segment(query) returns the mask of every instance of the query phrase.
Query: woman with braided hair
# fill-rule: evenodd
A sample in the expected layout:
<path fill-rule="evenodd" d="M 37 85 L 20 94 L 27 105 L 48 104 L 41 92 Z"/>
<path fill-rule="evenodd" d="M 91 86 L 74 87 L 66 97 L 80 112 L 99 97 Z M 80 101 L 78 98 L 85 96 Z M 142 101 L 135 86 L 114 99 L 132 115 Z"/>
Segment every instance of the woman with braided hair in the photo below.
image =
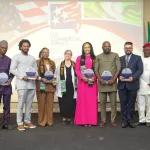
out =
<path fill-rule="evenodd" d="M 49 125 L 50 127 L 53 123 L 53 104 L 54 98 L 55 86 L 54 88 L 53 84 L 55 80 L 54 78 L 50 80 L 45 79 L 44 75 L 46 71 L 50 71 L 54 73 L 55 71 L 55 65 L 54 61 L 52 61 L 49 57 L 49 50 L 48 48 L 44 48 L 40 51 L 39 56 L 40 59 L 36 61 L 38 62 L 37 63 L 39 76 L 39 80 L 36 81 L 36 90 L 38 105 L 38 123 L 40 126 L 44 126 Z"/>
<path fill-rule="evenodd" d="M 75 124 L 78 125 L 84 125 L 86 126 L 97 125 L 97 115 L 98 111 L 97 104 L 97 80 L 96 76 L 94 72 L 95 65 L 95 61 L 96 57 L 95 57 L 92 44 L 88 42 L 85 42 L 82 47 L 82 55 L 77 57 L 76 64 L 76 73 L 78 78 L 77 95 L 77 102 L 75 116 Z M 90 81 L 84 74 L 83 72 L 87 70 L 87 69 L 91 69 L 94 74 Z"/>

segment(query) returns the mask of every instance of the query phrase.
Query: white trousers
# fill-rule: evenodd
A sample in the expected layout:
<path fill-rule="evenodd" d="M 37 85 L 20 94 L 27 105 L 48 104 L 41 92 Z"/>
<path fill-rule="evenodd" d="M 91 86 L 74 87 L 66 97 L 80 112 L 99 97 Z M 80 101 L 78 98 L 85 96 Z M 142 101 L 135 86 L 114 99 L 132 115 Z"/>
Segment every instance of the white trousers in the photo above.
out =
<path fill-rule="evenodd" d="M 19 125 L 23 125 L 25 123 L 31 123 L 31 110 L 33 99 L 35 95 L 35 90 L 29 89 L 25 89 L 27 90 L 18 90 L 18 99 L 17 114 L 17 124 Z M 23 109 L 25 103 L 25 110 L 24 123 L 23 120 Z"/>
<path fill-rule="evenodd" d="M 139 122 L 143 123 L 148 122 L 146 123 L 150 123 L 150 94 L 148 95 L 138 95 L 137 100 L 138 107 L 139 117 Z"/>

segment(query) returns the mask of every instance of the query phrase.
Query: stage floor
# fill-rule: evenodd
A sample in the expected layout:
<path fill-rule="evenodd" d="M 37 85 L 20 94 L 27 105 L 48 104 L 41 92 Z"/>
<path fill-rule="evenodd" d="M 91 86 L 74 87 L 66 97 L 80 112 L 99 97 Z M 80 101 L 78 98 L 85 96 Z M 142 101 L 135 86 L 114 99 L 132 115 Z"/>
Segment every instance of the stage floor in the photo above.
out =
<path fill-rule="evenodd" d="M 38 125 L 36 129 L 28 129 L 27 128 L 25 132 L 21 132 L 17 130 L 16 121 L 15 122 L 16 116 L 15 114 L 11 114 L 11 121 L 14 129 L 10 131 L 4 131 L 0 129 L 0 150 L 150 150 L 150 128 L 143 126 L 139 126 L 134 129 L 129 128 L 123 129 L 121 127 L 121 118 L 118 112 L 117 119 L 118 127 L 114 128 L 110 127 L 110 113 L 107 113 L 107 117 L 108 121 L 106 128 L 99 128 L 98 126 L 86 127 L 70 125 L 69 126 L 65 126 L 61 124 L 59 114 L 54 114 L 54 125 L 51 127 L 38 127 Z M 33 123 L 37 124 L 37 114 L 32 114 Z"/>

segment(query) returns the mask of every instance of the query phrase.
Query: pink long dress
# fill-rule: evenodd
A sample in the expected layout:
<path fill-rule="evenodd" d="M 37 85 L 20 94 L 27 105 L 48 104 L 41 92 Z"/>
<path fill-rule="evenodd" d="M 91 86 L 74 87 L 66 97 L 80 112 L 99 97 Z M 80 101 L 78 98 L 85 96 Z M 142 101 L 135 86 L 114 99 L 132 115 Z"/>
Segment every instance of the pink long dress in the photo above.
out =
<path fill-rule="evenodd" d="M 89 87 L 88 84 L 88 83 L 83 82 L 81 79 L 83 75 L 82 76 L 81 69 L 80 60 L 81 56 L 78 56 L 77 60 L 76 61 L 76 71 L 75 69 L 78 79 L 77 97 L 77 100 L 76 109 L 74 123 L 77 125 L 97 125 L 97 120 L 98 108 L 97 93 L 98 95 L 97 88 L 97 81 L 96 76 L 94 76 L 95 80 L 93 87 Z M 87 69 L 92 68 L 92 61 L 90 57 L 91 56 L 86 56 L 85 61 L 86 70 Z"/>

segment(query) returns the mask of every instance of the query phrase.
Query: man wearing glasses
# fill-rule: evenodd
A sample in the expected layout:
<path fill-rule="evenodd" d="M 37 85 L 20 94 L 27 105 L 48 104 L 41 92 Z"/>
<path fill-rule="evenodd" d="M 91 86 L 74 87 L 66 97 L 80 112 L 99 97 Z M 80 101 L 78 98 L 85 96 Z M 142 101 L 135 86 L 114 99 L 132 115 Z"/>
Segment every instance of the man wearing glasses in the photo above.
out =
<path fill-rule="evenodd" d="M 139 88 L 139 79 L 141 75 L 143 72 L 143 64 L 140 56 L 136 55 L 132 53 L 133 49 L 133 43 L 131 42 L 126 42 L 124 45 L 124 47 L 125 55 L 120 58 L 121 62 L 121 72 L 119 76 L 118 86 L 120 102 L 121 106 L 121 113 L 123 122 L 122 127 L 123 128 L 125 128 L 129 126 L 130 128 L 134 128 L 135 127 L 133 123 L 134 119 L 135 105 L 137 94 L 137 92 Z M 129 77 L 128 74 L 131 74 Z M 126 71 L 127 70 L 129 71 Z"/>

